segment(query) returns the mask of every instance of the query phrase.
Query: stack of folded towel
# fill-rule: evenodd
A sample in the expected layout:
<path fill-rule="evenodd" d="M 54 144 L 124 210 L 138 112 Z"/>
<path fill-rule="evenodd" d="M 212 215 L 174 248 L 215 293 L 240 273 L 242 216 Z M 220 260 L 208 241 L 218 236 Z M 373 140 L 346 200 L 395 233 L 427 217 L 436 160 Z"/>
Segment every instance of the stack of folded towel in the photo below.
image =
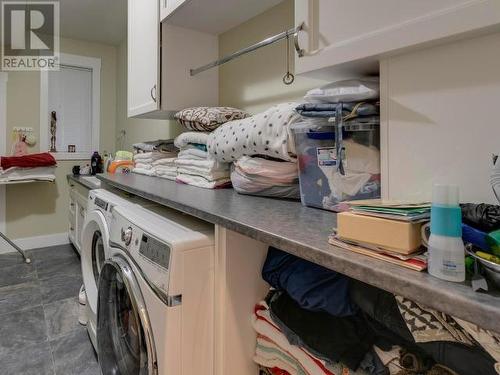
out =
<path fill-rule="evenodd" d="M 175 163 L 176 157 L 166 157 L 154 161 L 152 164 L 152 170 L 154 171 L 154 175 L 166 179 L 175 181 L 177 176 L 177 167 Z"/>
<path fill-rule="evenodd" d="M 173 179 L 175 180 L 176 171 L 176 167 L 174 163 L 175 159 L 171 153 L 155 152 L 146 152 L 134 154 L 134 160 L 135 166 L 132 172 L 149 176 L 156 176 Z"/>
<path fill-rule="evenodd" d="M 210 189 L 221 188 L 230 186 L 230 172 L 228 163 L 222 163 L 209 158 L 207 147 L 208 133 L 196 132 L 186 132 L 178 136 L 175 140 L 175 145 L 181 149 L 175 162 L 177 169 L 177 174 L 176 181 L 182 183 Z"/>

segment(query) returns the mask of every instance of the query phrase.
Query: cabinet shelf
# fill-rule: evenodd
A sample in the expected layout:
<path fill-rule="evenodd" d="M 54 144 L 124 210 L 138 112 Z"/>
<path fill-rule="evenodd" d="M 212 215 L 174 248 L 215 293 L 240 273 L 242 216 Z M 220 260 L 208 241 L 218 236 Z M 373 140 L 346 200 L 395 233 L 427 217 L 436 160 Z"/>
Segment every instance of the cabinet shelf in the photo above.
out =
<path fill-rule="evenodd" d="M 161 8 L 161 21 L 174 25 L 214 35 L 218 35 L 260 14 L 284 1 L 282 0 L 261 0 L 257 1 L 239 0 L 160 0 Z"/>

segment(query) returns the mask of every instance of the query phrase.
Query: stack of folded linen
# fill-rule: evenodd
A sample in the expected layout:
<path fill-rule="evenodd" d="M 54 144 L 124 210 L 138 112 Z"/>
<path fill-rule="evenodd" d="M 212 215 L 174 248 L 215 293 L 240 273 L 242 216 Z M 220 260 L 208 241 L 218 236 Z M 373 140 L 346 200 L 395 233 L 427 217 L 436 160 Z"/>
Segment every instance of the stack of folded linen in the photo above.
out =
<path fill-rule="evenodd" d="M 0 183 L 18 182 L 38 180 L 39 181 L 54 181 L 56 177 L 55 178 L 56 161 L 50 153 L 40 153 L 38 154 L 30 154 L 22 156 L 0 157 Z"/>
<path fill-rule="evenodd" d="M 263 112 L 247 118 L 235 120 L 225 123 L 209 135 L 208 146 L 208 151 L 211 157 L 221 162 L 233 162 L 234 166 L 231 175 L 232 184 L 236 191 L 240 193 L 274 197 L 299 199 L 298 170 L 296 163 L 296 154 L 290 128 L 300 117 L 295 110 L 297 103 L 283 103 L 274 106 Z"/>
<path fill-rule="evenodd" d="M 300 190 L 299 186 L 297 164 L 292 162 L 269 160 L 264 158 L 243 156 L 232 164 L 231 179 L 233 187 L 238 193 L 283 198 L 296 199 L 300 199 Z"/>
<path fill-rule="evenodd" d="M 153 151 L 164 153 L 176 154 L 178 151 L 175 146 L 172 138 L 167 140 L 161 140 L 147 141 L 133 144 L 134 151 L 138 153 L 139 152 L 155 152 Z"/>
<path fill-rule="evenodd" d="M 152 166 L 152 170 L 155 176 L 166 179 L 175 181 L 177 176 L 177 167 L 175 163 L 176 157 L 167 157 L 165 158 L 161 158 L 153 161 Z"/>
<path fill-rule="evenodd" d="M 186 132 L 178 136 L 175 140 L 175 145 L 181 149 L 175 163 L 177 167 L 177 176 L 176 181 L 182 183 L 210 189 L 219 188 L 230 186 L 229 169 L 229 164 L 219 162 L 210 158 L 207 152 L 207 145 L 208 134 L 200 132 Z"/>
<path fill-rule="evenodd" d="M 171 153 L 165 153 L 153 151 L 154 152 L 146 152 L 138 153 L 134 154 L 134 160 L 135 166 L 132 172 L 149 176 L 156 176 L 158 169 L 163 172 L 163 167 L 168 167 L 172 164 L 175 159 Z M 165 170 L 165 172 L 170 172 L 170 170 Z"/>

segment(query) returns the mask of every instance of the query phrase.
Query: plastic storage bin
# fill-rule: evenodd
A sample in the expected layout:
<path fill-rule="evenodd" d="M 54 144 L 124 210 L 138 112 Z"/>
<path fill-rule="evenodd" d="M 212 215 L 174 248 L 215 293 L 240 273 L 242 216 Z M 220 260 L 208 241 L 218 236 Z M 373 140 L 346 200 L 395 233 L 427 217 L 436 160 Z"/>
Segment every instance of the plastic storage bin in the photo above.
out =
<path fill-rule="evenodd" d="M 323 118 L 306 118 L 292 126 L 299 166 L 299 175 L 301 199 L 303 205 L 335 211 L 344 211 L 346 206 L 343 202 L 362 199 L 380 198 L 381 191 L 380 176 L 380 129 L 378 116 L 366 118 L 358 118 L 339 124 Z"/>

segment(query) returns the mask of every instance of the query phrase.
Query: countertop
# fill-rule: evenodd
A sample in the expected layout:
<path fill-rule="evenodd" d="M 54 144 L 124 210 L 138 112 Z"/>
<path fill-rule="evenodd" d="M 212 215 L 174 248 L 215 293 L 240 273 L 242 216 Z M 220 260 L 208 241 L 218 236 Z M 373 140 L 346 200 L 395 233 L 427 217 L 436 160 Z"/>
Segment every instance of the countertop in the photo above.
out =
<path fill-rule="evenodd" d="M 328 236 L 336 224 L 336 215 L 331 212 L 302 206 L 299 202 L 241 195 L 232 189 L 210 190 L 179 184 L 166 180 L 134 174 L 97 175 L 106 184 L 221 226 L 263 242 L 351 277 L 383 289 L 409 298 L 433 308 L 475 323 L 484 328 L 500 332 L 500 297 L 473 292 L 469 285 L 448 282 L 437 279 L 424 272 L 417 272 L 374 259 L 333 246 L 328 243 Z"/>
<path fill-rule="evenodd" d="M 89 189 L 95 189 L 100 188 L 100 185 L 98 185 L 94 184 L 90 179 L 89 181 L 89 177 L 96 177 L 94 176 L 86 176 L 88 175 L 82 176 L 76 176 L 72 174 L 68 174 L 67 177 L 68 181 L 72 181 L 77 183 Z"/>

